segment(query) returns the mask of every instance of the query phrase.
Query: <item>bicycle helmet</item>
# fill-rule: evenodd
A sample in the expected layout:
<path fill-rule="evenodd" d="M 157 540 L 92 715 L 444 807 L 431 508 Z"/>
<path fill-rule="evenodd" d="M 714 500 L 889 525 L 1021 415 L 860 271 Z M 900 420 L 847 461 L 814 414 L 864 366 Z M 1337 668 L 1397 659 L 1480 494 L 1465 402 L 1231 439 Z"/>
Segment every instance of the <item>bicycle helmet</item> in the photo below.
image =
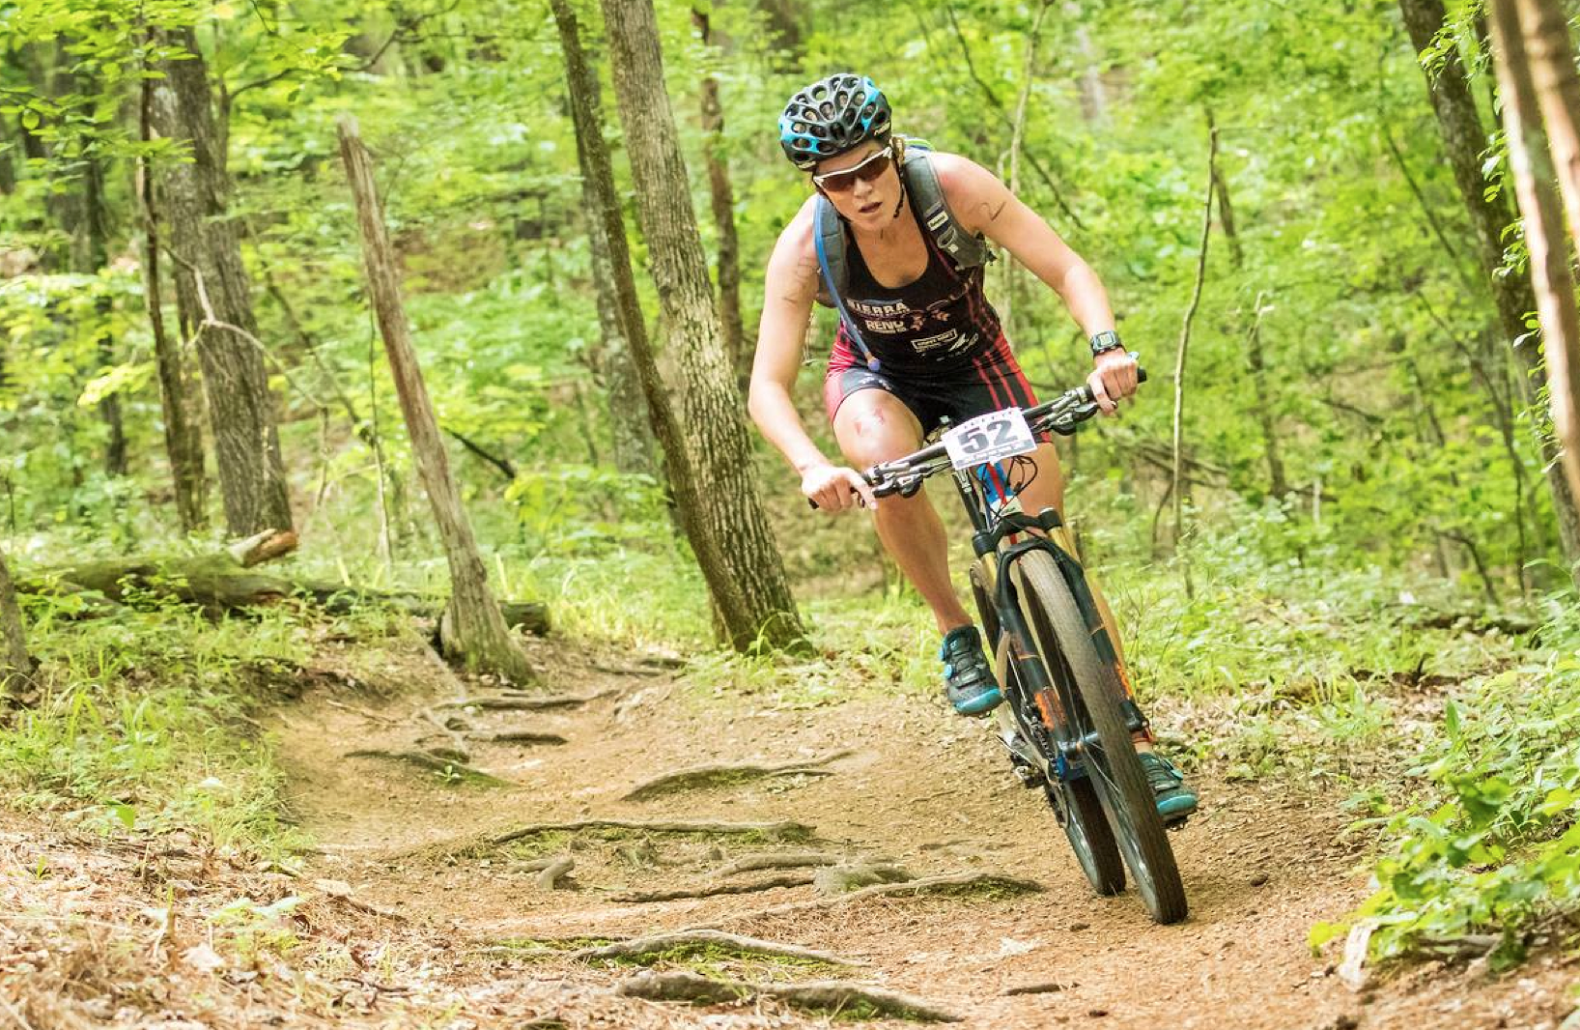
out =
<path fill-rule="evenodd" d="M 820 161 L 846 152 L 869 140 L 885 140 L 890 132 L 891 110 L 886 98 L 870 77 L 838 72 L 813 83 L 792 96 L 779 120 L 781 145 L 788 158 L 801 170 L 810 170 Z"/>

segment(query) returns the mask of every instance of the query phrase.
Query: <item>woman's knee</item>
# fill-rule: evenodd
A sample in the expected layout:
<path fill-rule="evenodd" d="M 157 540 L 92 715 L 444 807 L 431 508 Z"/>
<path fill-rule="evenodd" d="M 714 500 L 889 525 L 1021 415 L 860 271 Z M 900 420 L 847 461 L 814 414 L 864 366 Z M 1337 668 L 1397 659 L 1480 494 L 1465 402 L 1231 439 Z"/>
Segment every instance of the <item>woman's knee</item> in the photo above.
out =
<path fill-rule="evenodd" d="M 864 466 L 895 459 L 920 448 L 920 432 L 914 418 L 895 401 L 865 402 L 855 406 L 850 400 L 839 413 L 835 427 L 837 440 L 847 460 L 855 465 Z"/>

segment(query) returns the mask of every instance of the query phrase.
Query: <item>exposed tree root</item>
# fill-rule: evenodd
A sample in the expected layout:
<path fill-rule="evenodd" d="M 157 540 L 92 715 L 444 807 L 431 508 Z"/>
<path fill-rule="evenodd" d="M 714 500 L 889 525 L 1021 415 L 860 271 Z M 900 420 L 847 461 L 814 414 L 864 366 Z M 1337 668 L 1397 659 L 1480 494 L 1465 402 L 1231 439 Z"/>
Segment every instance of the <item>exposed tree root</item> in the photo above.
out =
<path fill-rule="evenodd" d="M 936 1007 L 921 999 L 875 987 L 844 981 L 817 981 L 789 984 L 715 980 L 689 972 L 678 971 L 662 973 L 645 972 L 618 984 L 616 990 L 620 995 L 662 1001 L 684 1001 L 708 1004 L 729 1004 L 757 997 L 776 998 L 798 1008 L 835 1012 L 863 1006 L 878 1015 L 930 1022 L 961 1022 L 961 1017 Z"/>
<path fill-rule="evenodd" d="M 596 693 L 582 696 L 564 695 L 533 696 L 529 694 L 488 695 L 471 698 L 461 698 L 437 703 L 434 708 L 475 708 L 481 710 L 504 711 L 541 711 L 580 706 L 610 695 L 615 691 L 601 691 Z"/>
<path fill-rule="evenodd" d="M 769 852 L 744 856 L 716 870 L 714 876 L 725 877 L 751 871 L 795 869 L 837 865 L 848 860 L 846 857 L 822 852 Z"/>
<path fill-rule="evenodd" d="M 640 784 L 623 796 L 622 800 L 633 800 L 670 792 L 736 783 L 754 779 L 798 775 L 832 775 L 820 767 L 852 754 L 848 749 L 813 760 L 770 765 L 752 764 L 710 764 L 678 770 L 664 774 Z"/>
<path fill-rule="evenodd" d="M 907 882 L 917 880 L 916 876 L 904 868 L 892 864 L 860 862 L 848 865 L 838 865 L 819 868 L 813 877 L 813 882 L 819 894 L 830 896 L 846 894 L 872 885 Z"/>
<path fill-rule="evenodd" d="M 331 698 L 326 698 L 325 703 L 329 706 L 355 714 L 370 721 L 382 723 L 388 725 L 399 725 L 401 720 L 392 718 L 362 707 L 341 702 Z"/>
<path fill-rule="evenodd" d="M 700 887 L 651 892 L 630 892 L 615 896 L 613 900 L 634 903 L 652 903 L 676 900 L 751 893 L 786 887 L 805 886 L 814 883 L 814 877 L 805 875 L 784 875 L 760 881 L 745 883 L 729 883 L 706 885 Z"/>
<path fill-rule="evenodd" d="M 975 889 L 1005 891 L 1015 893 L 1039 892 L 1045 889 L 1038 882 L 995 873 L 974 872 L 926 877 L 898 883 L 885 883 L 867 887 L 845 894 L 799 902 L 794 902 L 752 912 L 732 914 L 725 921 L 733 924 L 761 918 L 835 906 L 871 897 L 894 895 L 916 896 L 927 893 L 955 893 Z M 704 924 L 694 928 L 717 928 L 719 924 Z"/>
<path fill-rule="evenodd" d="M 377 758 L 404 762 L 447 775 L 458 775 L 477 782 L 500 786 L 511 786 L 510 782 L 455 759 L 455 752 L 448 752 L 444 749 L 426 751 L 420 750 L 404 750 L 364 749 L 345 753 L 345 757 Z"/>
<path fill-rule="evenodd" d="M 866 964 L 819 950 L 713 930 L 666 933 L 622 941 L 604 946 L 584 948 L 569 955 L 571 959 L 641 959 L 697 950 L 720 950 L 740 954 L 752 954 L 793 958 L 821 962 L 832 965 L 857 966 Z"/>
<path fill-rule="evenodd" d="M 551 890 L 558 889 L 560 881 L 571 872 L 574 867 L 574 859 L 568 856 L 560 856 L 546 866 L 539 874 L 536 881 L 538 887 L 545 890 Z"/>
<path fill-rule="evenodd" d="M 577 832 L 587 830 L 609 829 L 642 832 L 728 836 L 752 835 L 776 839 L 804 839 L 813 836 L 813 827 L 794 821 L 758 823 L 699 822 L 655 820 L 595 819 L 564 822 L 532 824 L 514 829 L 487 839 L 487 844 L 500 845 L 551 832 Z"/>
<path fill-rule="evenodd" d="M 1062 992 L 1077 985 L 1073 983 L 1063 983 L 1054 981 L 1020 985 L 1008 988 L 1002 992 L 1002 996 L 1015 996 Z"/>
<path fill-rule="evenodd" d="M 505 731 L 484 735 L 468 735 L 469 740 L 488 743 L 507 743 L 530 744 L 563 745 L 567 743 L 567 738 L 558 734 L 518 730 L 516 731 Z"/>
<path fill-rule="evenodd" d="M 344 882 L 326 879 L 314 880 L 314 887 L 328 897 L 359 911 L 396 922 L 406 922 L 406 917 L 400 913 L 385 909 L 354 897 L 350 886 Z"/>

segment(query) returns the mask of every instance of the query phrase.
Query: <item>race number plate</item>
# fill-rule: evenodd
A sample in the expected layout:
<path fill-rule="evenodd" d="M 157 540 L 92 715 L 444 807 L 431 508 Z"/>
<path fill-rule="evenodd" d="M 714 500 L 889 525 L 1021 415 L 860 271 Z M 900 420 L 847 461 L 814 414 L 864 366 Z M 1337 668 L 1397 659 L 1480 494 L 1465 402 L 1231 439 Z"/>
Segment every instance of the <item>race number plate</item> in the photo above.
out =
<path fill-rule="evenodd" d="M 1013 408 L 976 417 L 949 430 L 942 436 L 952 464 L 956 469 L 964 469 L 1033 451 L 1038 445 L 1020 409 Z"/>

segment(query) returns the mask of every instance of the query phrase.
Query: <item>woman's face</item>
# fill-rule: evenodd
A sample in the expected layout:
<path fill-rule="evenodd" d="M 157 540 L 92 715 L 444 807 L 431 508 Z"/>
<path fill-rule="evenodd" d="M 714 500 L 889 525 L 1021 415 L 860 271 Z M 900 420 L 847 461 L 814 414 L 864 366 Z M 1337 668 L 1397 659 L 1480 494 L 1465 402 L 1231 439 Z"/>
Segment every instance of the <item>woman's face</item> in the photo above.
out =
<path fill-rule="evenodd" d="M 881 229 L 893 219 L 901 194 L 901 186 L 889 144 L 869 141 L 854 150 L 819 162 L 814 169 L 814 183 L 834 205 L 839 214 L 855 227 L 866 229 Z"/>

